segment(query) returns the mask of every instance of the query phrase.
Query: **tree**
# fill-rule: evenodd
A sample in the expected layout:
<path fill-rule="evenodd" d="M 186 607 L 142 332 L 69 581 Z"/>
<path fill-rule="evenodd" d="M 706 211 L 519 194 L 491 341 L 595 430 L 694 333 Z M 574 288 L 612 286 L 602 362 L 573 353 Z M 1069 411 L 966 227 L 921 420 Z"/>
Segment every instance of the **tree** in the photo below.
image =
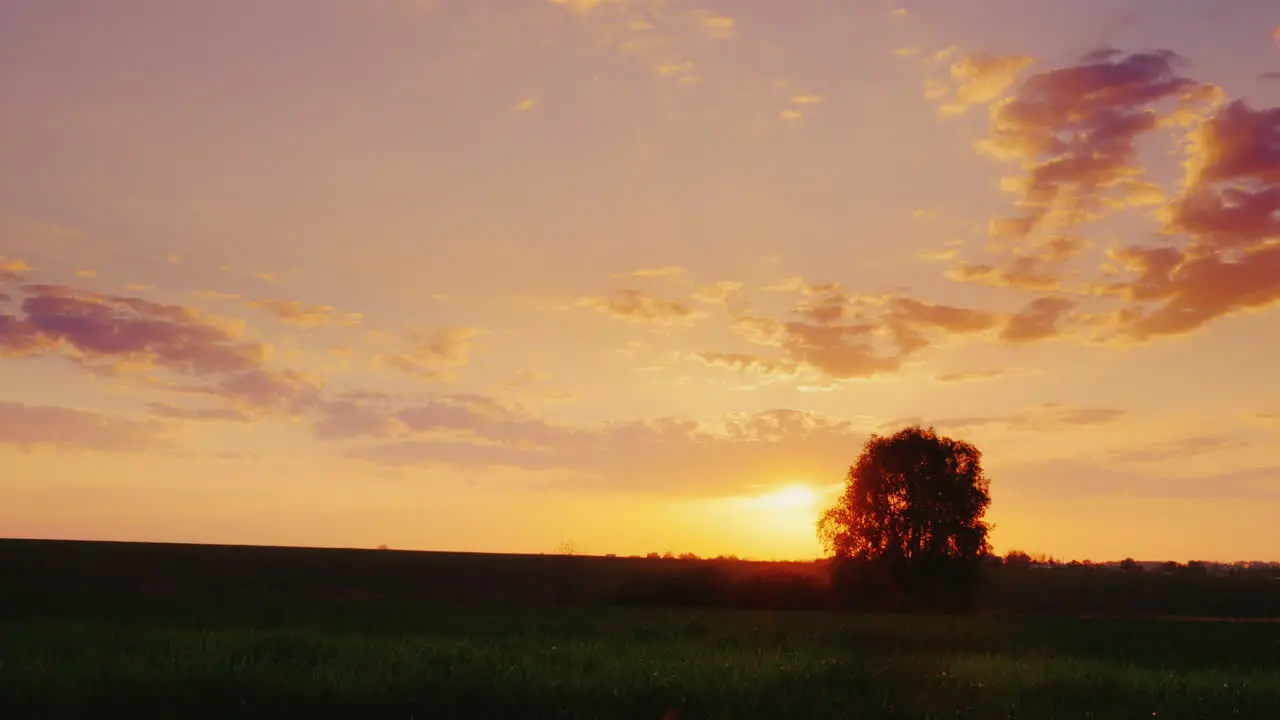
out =
<path fill-rule="evenodd" d="M 1131 557 L 1128 557 L 1121 561 L 1120 566 L 1121 570 L 1128 573 L 1139 573 L 1144 572 L 1145 569 L 1143 565 L 1139 563 Z"/>
<path fill-rule="evenodd" d="M 855 465 L 848 470 L 844 494 L 818 520 L 818 534 L 827 553 L 833 557 L 833 585 L 846 592 L 874 592 L 892 595 L 895 602 L 929 597 L 967 604 L 971 600 L 981 558 L 990 552 L 988 541 L 989 525 L 982 519 L 990 504 L 989 481 L 981 468 L 981 453 L 971 444 L 940 436 L 931 428 L 912 426 L 887 437 L 872 435 Z"/>
<path fill-rule="evenodd" d="M 1021 569 L 1030 568 L 1033 563 L 1031 556 L 1025 552 L 1018 550 L 1011 550 L 1005 557 L 1005 566 L 1010 568 Z"/>

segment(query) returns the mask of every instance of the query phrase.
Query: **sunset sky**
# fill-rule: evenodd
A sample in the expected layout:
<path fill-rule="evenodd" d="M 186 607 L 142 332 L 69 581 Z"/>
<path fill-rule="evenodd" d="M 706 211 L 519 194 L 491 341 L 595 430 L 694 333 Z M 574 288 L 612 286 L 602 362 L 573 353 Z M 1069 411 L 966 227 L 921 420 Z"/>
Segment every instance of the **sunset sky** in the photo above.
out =
<path fill-rule="evenodd" d="M 869 435 L 918 422 L 978 445 L 992 483 L 993 546 L 1083 559 L 1280 560 L 1280 6 L 1203 0 L 233 0 L 8 0 L 0 11 L 0 536 L 530 552 L 679 553 L 801 559 L 819 554 L 813 524 Z"/>

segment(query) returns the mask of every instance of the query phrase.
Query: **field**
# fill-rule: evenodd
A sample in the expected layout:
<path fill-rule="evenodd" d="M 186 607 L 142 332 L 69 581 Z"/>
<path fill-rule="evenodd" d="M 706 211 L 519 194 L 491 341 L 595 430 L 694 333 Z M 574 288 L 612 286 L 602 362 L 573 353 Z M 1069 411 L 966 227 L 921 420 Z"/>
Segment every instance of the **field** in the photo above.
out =
<path fill-rule="evenodd" d="M 583 589 L 619 581 L 628 562 L 584 559 L 618 571 L 613 580 L 552 572 L 546 588 L 501 604 L 503 580 L 484 590 L 427 592 L 445 572 L 437 568 L 425 585 L 403 574 L 414 553 L 184 548 L 173 546 L 0 543 L 0 717 L 617 718 L 1280 718 L 1280 624 L 1261 622 L 1195 622 L 1149 619 L 1090 619 L 1060 615 L 943 617 L 858 615 L 826 611 L 778 611 L 606 606 Z M 426 556 L 418 561 L 457 568 L 496 563 L 547 570 L 566 558 Z M 273 578 L 262 575 L 275 551 L 310 569 Z M 210 580 L 200 587 L 182 584 L 193 578 L 241 577 L 261 579 L 248 593 Z M 1045 576 L 1028 575 L 1021 593 L 1002 591 L 1005 603 L 1036 596 Z M 151 553 L 152 571 L 121 559 Z M 380 562 L 400 567 L 385 577 L 370 569 Z M 511 570 L 528 584 L 538 573 Z M 1218 581 L 1227 598 L 1240 588 Z M 1113 590 L 1087 591 L 1112 598 Z"/>
<path fill-rule="evenodd" d="M 581 609 L 450 609 L 353 602 L 146 600 L 110 603 L 47 599 L 6 603 L 0 629 L 0 705 L 5 717 L 610 718 L 705 718 L 1280 718 L 1280 625 L 1190 622 L 849 616 L 832 613 L 611 608 Z"/>

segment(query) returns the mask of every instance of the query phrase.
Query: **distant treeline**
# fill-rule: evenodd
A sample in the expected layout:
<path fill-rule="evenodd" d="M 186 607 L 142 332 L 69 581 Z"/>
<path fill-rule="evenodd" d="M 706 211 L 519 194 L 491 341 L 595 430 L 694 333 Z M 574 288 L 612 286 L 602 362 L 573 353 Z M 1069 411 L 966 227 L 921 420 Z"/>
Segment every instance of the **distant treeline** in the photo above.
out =
<path fill-rule="evenodd" d="M 784 610 L 849 608 L 891 611 L 930 610 L 896 603 L 890 594 L 864 598 L 835 591 L 827 562 L 759 562 L 731 558 L 578 556 L 569 554 L 512 555 L 364 550 L 122 543 L 0 540 L 0 593 L 285 597 L 449 603 L 716 607 Z M 1136 616 L 1168 615 L 1245 618 L 1280 618 L 1280 565 L 1259 563 L 1228 565 L 1205 563 L 1064 563 L 1019 553 L 985 559 L 974 611 L 983 613 Z"/>

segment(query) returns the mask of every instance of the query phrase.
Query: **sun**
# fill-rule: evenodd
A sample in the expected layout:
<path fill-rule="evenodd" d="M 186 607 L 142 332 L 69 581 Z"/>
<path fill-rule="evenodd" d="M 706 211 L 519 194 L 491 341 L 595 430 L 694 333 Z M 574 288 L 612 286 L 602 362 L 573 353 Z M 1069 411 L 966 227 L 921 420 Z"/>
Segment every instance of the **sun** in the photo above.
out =
<path fill-rule="evenodd" d="M 810 487 L 803 485 L 791 485 L 757 497 L 757 502 L 762 506 L 781 509 L 795 509 L 810 508 L 816 506 L 818 499 L 817 493 Z"/>

